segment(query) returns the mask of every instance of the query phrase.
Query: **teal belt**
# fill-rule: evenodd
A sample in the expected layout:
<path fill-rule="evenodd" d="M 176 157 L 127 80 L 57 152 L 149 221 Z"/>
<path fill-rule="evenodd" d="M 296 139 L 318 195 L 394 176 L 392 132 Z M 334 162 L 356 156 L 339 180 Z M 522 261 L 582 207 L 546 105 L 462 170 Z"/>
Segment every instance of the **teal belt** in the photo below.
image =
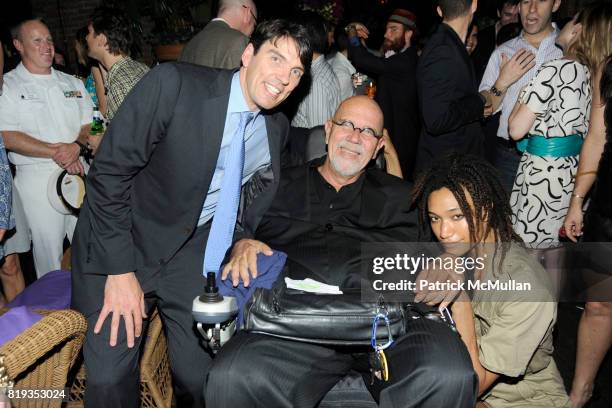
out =
<path fill-rule="evenodd" d="M 546 137 L 539 135 L 528 134 L 530 135 L 516 143 L 517 149 L 522 152 L 527 152 L 531 154 L 543 157 L 565 157 L 579 155 L 583 141 L 582 134 L 576 134 L 560 137 Z"/>

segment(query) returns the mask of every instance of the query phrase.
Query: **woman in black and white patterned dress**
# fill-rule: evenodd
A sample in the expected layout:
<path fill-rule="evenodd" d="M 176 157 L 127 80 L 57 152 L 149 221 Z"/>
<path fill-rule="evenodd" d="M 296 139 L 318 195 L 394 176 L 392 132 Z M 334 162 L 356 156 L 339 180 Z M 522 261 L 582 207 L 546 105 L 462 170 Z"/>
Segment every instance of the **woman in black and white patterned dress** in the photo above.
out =
<path fill-rule="evenodd" d="M 527 146 L 521 158 L 510 199 L 512 209 L 514 229 L 527 245 L 533 248 L 551 248 L 559 245 L 559 232 L 570 202 L 582 139 L 588 130 L 592 88 L 589 63 L 576 49 L 574 45 L 579 40 L 582 26 L 577 17 L 566 24 L 557 39 L 557 44 L 564 49 L 564 58 L 544 63 L 537 74 L 523 90 L 509 119 L 509 132 L 512 138 Z"/>

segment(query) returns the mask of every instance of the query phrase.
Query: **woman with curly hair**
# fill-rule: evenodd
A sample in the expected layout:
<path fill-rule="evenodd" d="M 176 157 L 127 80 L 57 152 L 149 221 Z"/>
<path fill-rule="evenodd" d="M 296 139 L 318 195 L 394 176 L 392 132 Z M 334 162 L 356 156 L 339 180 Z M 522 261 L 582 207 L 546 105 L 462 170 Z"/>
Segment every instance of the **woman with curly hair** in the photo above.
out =
<path fill-rule="evenodd" d="M 498 282 L 502 286 L 522 283 L 522 288 L 506 291 L 476 286 L 471 302 L 463 292 L 451 307 L 457 328 L 470 354 L 473 366 L 479 378 L 479 407 L 569 407 L 569 401 L 553 358 L 552 332 L 556 317 L 556 306 L 551 291 L 551 284 L 542 266 L 529 255 L 513 229 L 507 195 L 492 166 L 478 157 L 453 154 L 441 159 L 422 175 L 415 188 L 415 199 L 419 206 L 420 221 L 423 228 L 430 229 L 448 255 L 484 260 L 482 269 L 476 268 L 471 282 Z"/>

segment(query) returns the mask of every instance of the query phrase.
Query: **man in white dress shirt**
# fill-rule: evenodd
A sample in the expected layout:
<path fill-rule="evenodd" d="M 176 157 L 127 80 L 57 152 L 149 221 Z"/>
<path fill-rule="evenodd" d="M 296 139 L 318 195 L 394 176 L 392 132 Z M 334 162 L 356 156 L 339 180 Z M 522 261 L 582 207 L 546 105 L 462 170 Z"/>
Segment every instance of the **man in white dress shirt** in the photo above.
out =
<path fill-rule="evenodd" d="M 552 15 L 560 6 L 562 0 L 524 0 L 519 3 L 519 12 L 523 30 L 519 36 L 504 43 L 495 50 L 490 58 L 481 83 L 479 89 L 491 104 L 494 113 L 501 111 L 500 122 L 497 134 L 494 158 L 494 163 L 501 173 L 503 184 L 507 191 L 511 191 L 521 155 L 516 148 L 515 143 L 508 138 L 508 118 L 514 106 L 520 91 L 535 75 L 542 63 L 562 57 L 562 50 L 554 45 L 559 31 L 557 27 L 552 21 Z"/>
<path fill-rule="evenodd" d="M 343 26 L 337 26 L 334 32 L 334 43 L 336 51 L 329 56 L 327 60 L 337 77 L 340 89 L 340 99 L 342 101 L 354 95 L 354 90 L 352 76 L 356 71 L 356 69 L 348 59 L 348 37 Z"/>
<path fill-rule="evenodd" d="M 333 116 L 340 103 L 340 89 L 337 77 L 329 64 L 325 59 L 324 54 L 328 45 L 327 38 L 327 24 L 323 17 L 312 11 L 304 11 L 296 20 L 305 26 L 309 34 L 309 38 L 313 52 L 313 56 L 310 74 L 311 83 L 300 84 L 299 95 L 303 97 L 291 122 L 291 126 L 301 128 L 310 128 L 322 125 Z"/>

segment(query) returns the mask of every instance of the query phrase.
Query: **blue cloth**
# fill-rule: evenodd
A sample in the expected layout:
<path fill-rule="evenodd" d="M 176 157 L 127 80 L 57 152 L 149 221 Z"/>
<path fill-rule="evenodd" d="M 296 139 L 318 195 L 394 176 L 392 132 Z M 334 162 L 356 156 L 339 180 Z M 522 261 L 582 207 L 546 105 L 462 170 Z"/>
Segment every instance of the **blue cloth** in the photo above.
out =
<path fill-rule="evenodd" d="M 2 137 L 0 137 L 0 229 L 9 230 L 15 227 L 15 221 L 11 211 L 12 199 L 12 177 L 7 156 Z M 4 245 L 0 243 L 0 258 L 4 257 Z"/>
<path fill-rule="evenodd" d="M 219 283 L 219 293 L 224 296 L 235 296 L 239 308 L 238 321 L 238 326 L 242 328 L 243 324 L 244 306 L 252 295 L 256 288 L 261 288 L 270 289 L 276 281 L 286 262 L 287 254 L 281 251 L 273 251 L 272 256 L 267 256 L 261 253 L 257 254 L 257 268 L 258 274 L 256 278 L 251 281 L 249 287 L 245 287 L 241 281 L 235 289 L 232 285 L 232 281 L 229 278 Z"/>
<path fill-rule="evenodd" d="M 233 235 L 240 198 L 241 182 L 245 155 L 244 132 L 247 125 L 254 115 L 250 112 L 241 112 L 240 117 L 240 122 L 232 141 L 225 163 L 225 172 L 219 196 L 219 201 L 216 208 L 206 246 L 204 257 L 204 264 L 203 273 L 205 277 L 209 271 L 217 274 L 226 252 L 232 242 Z"/>
<path fill-rule="evenodd" d="M 201 226 L 212 218 L 219 199 L 219 194 L 224 172 L 224 165 L 233 136 L 239 124 L 241 112 L 250 111 L 241 89 L 238 71 L 232 79 L 223 135 L 219 154 L 216 165 L 197 225 Z M 258 112 L 254 112 L 255 116 L 247 127 L 244 135 L 245 143 L 245 160 L 242 181 L 243 186 L 256 171 L 269 165 L 271 161 L 267 136 L 265 117 Z"/>
<path fill-rule="evenodd" d="M 579 155 L 583 141 L 582 135 L 577 134 L 559 137 L 546 137 L 539 135 L 528 134 L 528 138 L 524 139 L 517 143 L 517 150 L 525 152 L 542 157 L 552 157 L 556 158 L 574 156 Z"/>

